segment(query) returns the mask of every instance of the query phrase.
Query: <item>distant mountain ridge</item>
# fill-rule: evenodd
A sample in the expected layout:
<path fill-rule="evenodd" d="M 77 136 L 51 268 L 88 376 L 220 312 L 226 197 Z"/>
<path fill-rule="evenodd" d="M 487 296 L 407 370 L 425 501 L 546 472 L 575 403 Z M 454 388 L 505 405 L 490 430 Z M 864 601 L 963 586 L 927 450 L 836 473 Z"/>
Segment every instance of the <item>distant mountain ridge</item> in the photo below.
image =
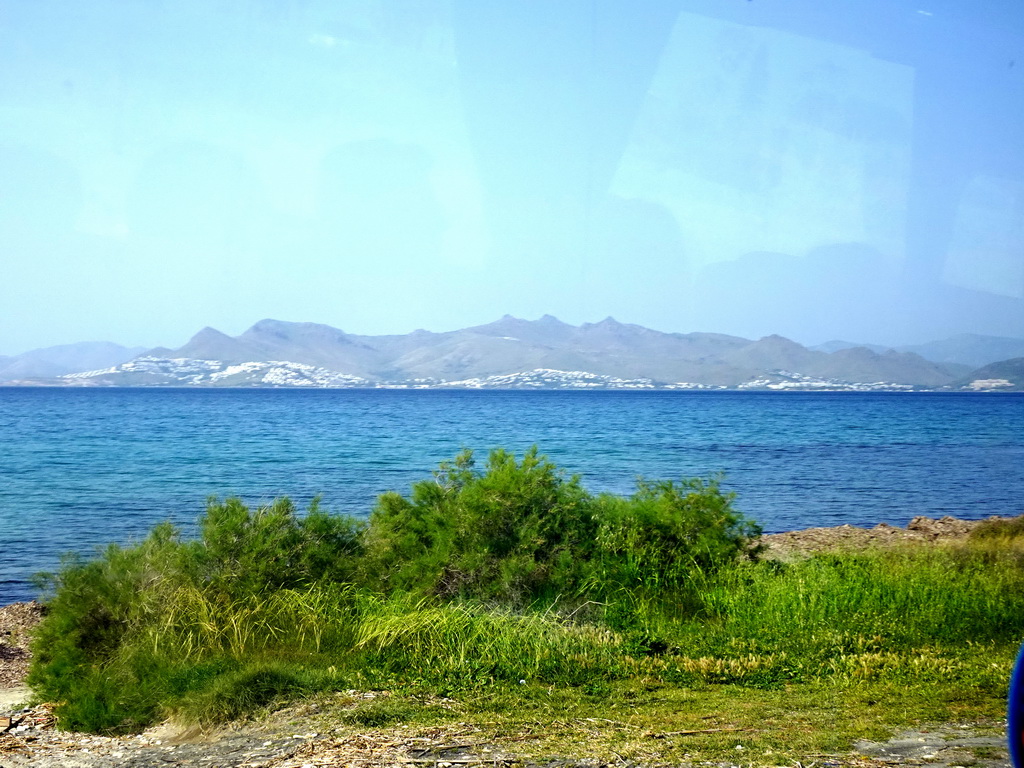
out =
<path fill-rule="evenodd" d="M 997 391 L 1012 391 L 1019 392 L 1024 391 L 1024 356 L 989 364 L 978 369 L 953 384 L 959 388 L 976 390 Z"/>
<path fill-rule="evenodd" d="M 117 364 L 85 373 L 77 372 L 67 383 L 210 386 L 271 385 L 347 386 L 389 384 L 445 385 L 454 382 L 476 382 L 480 386 L 634 386 L 682 385 L 708 387 L 736 387 L 762 381 L 772 384 L 819 386 L 851 382 L 934 387 L 950 383 L 955 376 L 914 353 L 878 352 L 862 347 L 840 349 L 832 353 L 812 350 L 775 334 L 756 341 L 715 333 L 666 333 L 609 318 L 575 327 L 547 314 L 534 322 L 506 315 L 493 323 L 439 334 L 420 330 L 405 335 L 361 336 L 322 324 L 261 320 L 235 338 L 207 326 L 178 349 L 155 348 L 130 364 Z"/>
<path fill-rule="evenodd" d="M 963 367 L 963 373 L 988 364 L 1020 357 L 1024 357 L 1024 339 L 1005 337 L 985 336 L 974 334 L 960 334 L 947 339 L 920 344 L 889 347 L 871 344 L 860 344 L 837 340 L 827 342 L 810 348 L 817 351 L 832 352 L 855 347 L 865 347 L 875 352 L 882 353 L 890 349 L 899 352 L 912 352 L 932 362 Z"/>
<path fill-rule="evenodd" d="M 763 388 L 793 389 L 938 387 L 998 377 L 972 377 L 969 367 L 948 361 L 950 356 L 969 354 L 970 336 L 920 346 L 946 362 L 931 361 L 916 352 L 836 341 L 812 349 L 776 334 L 756 340 L 716 333 L 666 333 L 608 318 L 596 323 L 567 324 L 550 315 L 531 321 L 507 315 L 491 323 L 442 333 L 419 330 L 407 334 L 372 336 L 352 334 L 324 324 L 263 319 L 235 338 L 206 326 L 178 349 L 129 350 L 117 345 L 67 345 L 0 360 L 0 382 L 138 386 L 386 386 Z M 975 337 L 983 356 L 1024 341 L 991 337 Z"/>
<path fill-rule="evenodd" d="M 109 342 L 79 342 L 81 343 L 61 345 L 34 350 L 18 355 L 8 357 L 0 356 L 0 382 L 24 379 L 46 379 L 80 371 L 117 365 L 132 359 L 145 352 L 145 348 L 128 348 Z"/>

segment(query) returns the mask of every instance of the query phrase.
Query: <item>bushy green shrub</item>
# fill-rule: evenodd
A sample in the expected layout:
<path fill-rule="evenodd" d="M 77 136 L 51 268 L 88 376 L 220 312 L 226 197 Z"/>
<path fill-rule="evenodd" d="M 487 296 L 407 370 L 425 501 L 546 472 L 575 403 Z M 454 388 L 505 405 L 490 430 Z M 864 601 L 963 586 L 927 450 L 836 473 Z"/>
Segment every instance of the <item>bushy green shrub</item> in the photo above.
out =
<path fill-rule="evenodd" d="M 323 512 L 315 503 L 303 516 L 285 499 L 252 510 L 237 499 L 209 503 L 194 540 L 184 541 L 174 527 L 162 523 L 137 546 L 111 546 L 92 559 L 68 558 L 54 578 L 48 615 L 38 631 L 30 683 L 39 695 L 57 703 L 61 725 L 98 731 L 132 730 L 171 710 L 198 719 L 231 717 L 284 697 L 357 678 L 382 684 L 396 677 L 447 689 L 494 680 L 513 682 L 525 677 L 568 685 L 618 673 L 618 658 L 628 647 L 657 647 L 656 623 L 699 615 L 706 585 L 750 547 L 760 530 L 732 508 L 732 500 L 714 481 L 640 482 L 633 497 L 595 496 L 533 449 L 520 458 L 496 449 L 479 470 L 468 451 L 441 465 L 432 479 L 414 483 L 409 499 L 393 492 L 381 496 L 367 523 Z"/>
<path fill-rule="evenodd" d="M 586 493 L 576 477 L 568 477 L 533 448 L 518 462 L 508 451 L 493 450 L 483 471 L 476 470 L 471 451 L 441 466 L 434 479 L 415 483 L 409 500 L 395 493 L 382 495 L 368 523 L 364 564 L 368 581 L 384 592 L 408 591 L 447 598 L 468 598 L 518 606 L 562 598 L 574 603 L 589 600 L 609 600 L 625 592 L 687 589 L 749 549 L 761 530 L 732 507 L 732 496 L 722 492 L 715 481 L 639 482 L 636 494 L 627 498 Z"/>
<path fill-rule="evenodd" d="M 453 462 L 443 463 L 433 479 L 415 483 L 409 500 L 395 493 L 383 494 L 371 516 L 367 533 L 365 566 L 368 581 L 385 592 L 407 591 L 447 598 L 468 597 L 520 605 L 529 603 L 542 593 L 573 585 L 572 569 L 590 554 L 596 530 L 592 500 L 575 477 L 568 477 L 533 448 L 518 463 L 513 455 L 500 449 L 491 452 L 484 472 L 476 470 L 471 451 L 462 452 Z"/>
<path fill-rule="evenodd" d="M 360 528 L 353 520 L 325 514 L 314 504 L 303 518 L 286 499 L 251 511 L 236 498 L 220 502 L 211 500 L 200 522 L 200 537 L 184 542 L 173 525 L 160 523 L 142 543 L 127 547 L 111 545 L 90 561 L 76 556 L 65 559 L 58 574 L 49 577 L 53 593 L 33 644 L 34 660 L 28 681 L 38 694 L 61 704 L 56 712 L 65 726 L 96 730 L 129 730 L 152 719 L 169 699 L 205 685 L 243 659 L 283 646 L 316 652 L 327 637 L 335 641 L 349 618 L 348 591 L 334 587 L 349 579 L 359 550 Z"/>
<path fill-rule="evenodd" d="M 52 701 L 62 702 L 61 713 L 70 725 L 91 729 L 129 727 L 152 716 L 152 708 L 139 702 L 130 690 L 121 692 L 123 680 L 111 671 L 122 658 L 126 639 L 156 620 L 164 602 L 176 588 L 176 573 L 181 569 L 183 550 L 174 527 L 161 523 L 140 545 L 125 548 L 112 544 L 93 560 L 65 557 L 59 574 L 51 578 L 55 589 L 45 618 L 38 628 L 33 642 L 33 662 L 28 682 L 41 695 Z"/>
<path fill-rule="evenodd" d="M 200 522 L 200 538 L 189 545 L 190 562 L 198 571 L 189 575 L 193 581 L 230 599 L 286 588 L 300 588 L 321 582 L 342 583 L 351 581 L 356 561 L 361 549 L 361 524 L 349 517 L 329 514 L 321 509 L 315 499 L 304 516 L 298 516 L 291 501 L 284 497 L 252 511 L 238 498 L 230 498 L 222 502 L 211 500 Z"/>
<path fill-rule="evenodd" d="M 758 550 L 755 542 L 760 533 L 760 527 L 745 518 L 731 506 L 732 496 L 721 491 L 716 480 L 689 479 L 678 483 L 670 481 L 651 482 L 639 480 L 636 494 L 628 498 L 605 495 L 597 499 L 596 571 L 594 575 L 603 590 L 616 589 L 658 591 L 694 585 L 734 561 L 743 553 L 752 558 Z"/>

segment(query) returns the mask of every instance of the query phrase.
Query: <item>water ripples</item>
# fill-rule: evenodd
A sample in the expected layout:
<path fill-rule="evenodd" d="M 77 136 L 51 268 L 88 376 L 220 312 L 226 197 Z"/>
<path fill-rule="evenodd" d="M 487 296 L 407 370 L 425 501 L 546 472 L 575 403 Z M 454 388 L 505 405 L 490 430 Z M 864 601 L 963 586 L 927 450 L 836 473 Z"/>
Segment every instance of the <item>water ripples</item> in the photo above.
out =
<path fill-rule="evenodd" d="M 254 504 L 287 494 L 302 506 L 319 494 L 328 509 L 365 515 L 381 491 L 407 489 L 463 448 L 475 448 L 481 461 L 490 447 L 502 446 L 519 453 L 534 444 L 593 491 L 630 493 L 638 476 L 656 479 L 725 474 L 724 487 L 737 493 L 737 507 L 772 531 L 819 525 L 888 523 L 902 525 L 916 514 L 980 517 L 1024 512 L 1024 395 L 975 394 L 512 392 L 303 390 L 99 390 L 6 388 L 0 392 L 0 602 L 28 597 L 27 577 L 37 570 L 55 568 L 60 553 L 141 537 L 157 521 L 168 519 L 189 529 L 210 496 L 238 495 Z"/>

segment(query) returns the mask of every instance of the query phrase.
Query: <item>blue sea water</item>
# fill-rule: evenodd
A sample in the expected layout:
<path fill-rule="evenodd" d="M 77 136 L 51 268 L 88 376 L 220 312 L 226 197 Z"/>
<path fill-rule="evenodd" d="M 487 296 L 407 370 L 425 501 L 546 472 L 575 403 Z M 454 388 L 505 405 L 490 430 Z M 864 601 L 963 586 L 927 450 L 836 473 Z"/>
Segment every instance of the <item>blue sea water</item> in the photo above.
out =
<path fill-rule="evenodd" d="M 520 453 L 533 444 L 594 491 L 631 492 L 637 476 L 664 480 L 724 473 L 723 486 L 737 494 L 736 506 L 770 532 L 822 525 L 905 525 L 914 515 L 953 515 L 968 518 L 1024 513 L 1024 394 L 521 391 L 58 389 L 0 388 L 0 604 L 33 596 L 30 574 L 56 568 L 62 551 L 90 552 L 109 541 L 125 542 L 142 537 L 154 523 L 168 518 L 189 530 L 210 496 L 238 495 L 254 504 L 287 494 L 303 506 L 318 493 L 329 510 L 365 516 L 383 490 L 404 491 L 462 448 L 474 448 L 480 458 L 497 445 Z"/>

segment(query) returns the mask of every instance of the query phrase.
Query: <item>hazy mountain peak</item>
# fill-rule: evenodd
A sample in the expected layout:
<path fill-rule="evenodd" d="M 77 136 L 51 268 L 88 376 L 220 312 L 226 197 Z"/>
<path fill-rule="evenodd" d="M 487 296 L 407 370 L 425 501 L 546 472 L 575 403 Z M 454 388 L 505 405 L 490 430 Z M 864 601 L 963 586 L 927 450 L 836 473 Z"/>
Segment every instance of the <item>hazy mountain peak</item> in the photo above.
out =
<path fill-rule="evenodd" d="M 187 344 L 200 343 L 211 341 L 215 341 L 226 340 L 233 341 L 234 339 L 226 334 L 210 326 L 206 326 L 192 336 Z"/>
<path fill-rule="evenodd" d="M 608 316 L 601 321 L 594 323 L 584 323 L 579 327 L 582 329 L 593 329 L 612 330 L 627 327 L 619 322 L 612 316 Z"/>
<path fill-rule="evenodd" d="M 1024 341 L 1020 338 L 1016 337 L 996 336 L 986 335 L 974 333 L 960 333 L 949 337 L 948 341 L 963 341 L 971 343 L 1005 342 L 1018 343 Z"/>
<path fill-rule="evenodd" d="M 502 315 L 502 317 L 495 321 L 481 325 L 472 327 L 469 330 L 480 332 L 502 332 L 503 330 L 512 329 L 522 326 L 530 326 L 529 321 L 521 319 L 509 314 Z"/>
<path fill-rule="evenodd" d="M 880 356 L 897 356 L 900 354 L 892 350 L 885 350 L 880 353 L 868 347 L 861 345 L 839 349 L 830 354 L 834 359 L 855 360 L 873 360 Z"/>
<path fill-rule="evenodd" d="M 995 362 L 1024 356 L 1024 339 L 1008 337 L 989 336 L 965 333 L 942 340 L 913 345 L 905 345 L 897 347 L 898 351 L 914 352 L 931 361 L 942 363 L 956 363 L 968 365 L 974 368 Z"/>
<path fill-rule="evenodd" d="M 777 334 L 772 334 L 761 338 L 753 343 L 759 346 L 772 348 L 800 350 L 807 351 L 805 347 L 796 342 Z"/>
<path fill-rule="evenodd" d="M 874 352 L 881 354 L 890 349 L 890 348 L 883 345 L 870 344 L 854 342 L 850 342 L 842 340 L 832 340 L 813 346 L 808 347 L 813 351 L 818 351 L 827 353 L 831 353 L 846 349 L 861 347 L 869 349 Z"/>
<path fill-rule="evenodd" d="M 254 323 L 245 333 L 278 332 L 295 324 L 269 318 L 265 318 Z"/>
<path fill-rule="evenodd" d="M 194 335 L 186 344 L 169 354 L 174 357 L 214 360 L 223 360 L 234 363 L 243 361 L 249 356 L 244 344 L 237 339 L 229 336 L 214 328 L 207 326 Z M 153 349 L 150 354 L 159 351 Z"/>
<path fill-rule="evenodd" d="M 268 333 L 287 337 L 296 334 L 311 334 L 348 335 L 342 330 L 329 325 L 309 322 L 302 322 L 282 321 L 271 319 L 263 319 L 252 326 L 242 335 Z"/>
<path fill-rule="evenodd" d="M 576 327 L 566 323 L 551 315 L 545 315 L 536 320 L 528 320 L 507 314 L 496 321 L 467 329 L 466 330 L 485 333 L 489 335 L 510 333 L 511 334 L 518 333 L 533 337 L 539 334 L 548 334 L 552 333 L 563 335 L 567 332 L 575 331 Z"/>
<path fill-rule="evenodd" d="M 725 354 L 725 359 L 735 365 L 749 369 L 760 370 L 785 370 L 803 373 L 821 353 L 816 353 L 789 339 L 773 333 Z"/>

